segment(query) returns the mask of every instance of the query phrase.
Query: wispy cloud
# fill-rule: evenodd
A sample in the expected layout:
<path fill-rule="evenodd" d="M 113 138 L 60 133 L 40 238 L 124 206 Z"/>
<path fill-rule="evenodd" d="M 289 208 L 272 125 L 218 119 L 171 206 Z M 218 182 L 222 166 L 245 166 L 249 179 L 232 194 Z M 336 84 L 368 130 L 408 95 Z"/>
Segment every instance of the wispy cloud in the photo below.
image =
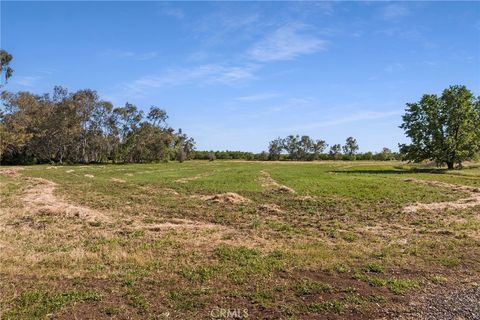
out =
<path fill-rule="evenodd" d="M 256 61 L 263 62 L 286 60 L 291 60 L 301 55 L 314 53 L 326 49 L 328 42 L 305 32 L 305 28 L 303 25 L 291 24 L 280 28 L 256 44 L 249 50 L 248 54 L 250 58 Z"/>
<path fill-rule="evenodd" d="M 406 68 L 404 64 L 400 63 L 397 62 L 386 66 L 384 69 L 385 72 L 390 73 L 400 72 L 406 70 Z"/>
<path fill-rule="evenodd" d="M 373 120 L 387 118 L 400 115 L 403 112 L 399 110 L 397 111 L 385 111 L 387 112 L 368 111 L 358 112 L 350 115 L 340 116 L 326 120 L 317 122 L 309 123 L 304 125 L 300 125 L 295 127 L 287 128 L 287 131 L 299 131 L 313 129 L 329 127 L 351 123 L 355 122 Z"/>
<path fill-rule="evenodd" d="M 264 93 L 260 93 L 246 96 L 238 97 L 234 100 L 244 101 L 247 102 L 262 101 L 271 99 L 276 98 L 282 96 L 281 94 L 277 93 L 270 92 L 266 92 Z"/>
<path fill-rule="evenodd" d="M 404 6 L 400 4 L 389 4 L 382 8 L 381 15 L 382 18 L 386 20 L 396 20 L 408 15 L 409 14 L 409 10 Z"/>
<path fill-rule="evenodd" d="M 185 68 L 173 69 L 160 76 L 155 75 L 143 77 L 123 85 L 124 89 L 128 90 L 133 93 L 142 94 L 151 89 L 155 89 L 195 83 L 196 84 L 215 84 L 233 85 L 254 77 L 254 72 L 257 67 L 255 65 L 237 66 L 227 66 L 216 64 L 207 64 L 189 68 Z"/>
<path fill-rule="evenodd" d="M 111 50 L 107 50 L 100 53 L 101 56 L 105 56 L 112 57 L 120 59 L 130 59 L 140 61 L 144 61 L 153 59 L 157 57 L 158 57 L 158 52 L 155 51 L 140 53 L 135 52 L 126 50 L 115 50 L 109 49 Z"/>
<path fill-rule="evenodd" d="M 311 105 L 315 102 L 311 99 L 309 98 L 291 98 L 281 104 L 276 105 L 272 107 L 267 110 L 267 113 L 273 113 L 285 111 L 294 108 L 303 108 L 313 106 Z"/>
<path fill-rule="evenodd" d="M 253 112 L 244 113 L 239 115 L 248 119 L 258 119 L 267 117 L 278 113 L 285 112 L 295 109 L 297 110 L 302 109 L 309 108 L 318 104 L 318 102 L 314 99 L 308 97 L 306 98 L 289 98 L 284 101 L 281 101 L 264 108 L 258 109 L 258 108 Z"/>
<path fill-rule="evenodd" d="M 185 14 L 183 10 L 182 9 L 170 6 L 165 5 L 161 7 L 160 13 L 177 19 L 183 19 L 185 16 Z M 163 3 L 161 4 L 166 4 L 164 3 Z"/>
<path fill-rule="evenodd" d="M 41 76 L 15 76 L 12 82 L 17 85 L 27 87 L 35 87 L 42 78 Z"/>

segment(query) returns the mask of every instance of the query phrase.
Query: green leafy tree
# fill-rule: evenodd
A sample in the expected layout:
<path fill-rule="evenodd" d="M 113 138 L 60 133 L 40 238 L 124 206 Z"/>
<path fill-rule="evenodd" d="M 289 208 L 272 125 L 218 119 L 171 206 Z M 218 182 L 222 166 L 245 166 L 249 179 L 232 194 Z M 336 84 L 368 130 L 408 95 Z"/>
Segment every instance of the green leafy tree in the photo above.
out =
<path fill-rule="evenodd" d="M 314 160 L 317 160 L 322 152 L 328 147 L 328 144 L 323 140 L 315 140 L 312 144 L 312 145 L 311 149 L 313 153 L 312 156 Z"/>
<path fill-rule="evenodd" d="M 385 161 L 393 160 L 394 159 L 394 155 L 390 148 L 384 147 L 380 153 L 378 155 L 378 160 Z"/>
<path fill-rule="evenodd" d="M 433 94 L 425 95 L 416 103 L 407 103 L 406 113 L 402 116 L 404 123 L 400 126 L 411 140 L 411 144 L 401 144 L 400 149 L 404 159 L 416 162 L 427 160 L 435 161 L 439 165 L 446 164 L 449 169 L 453 169 L 455 164 L 461 165 L 463 161 L 471 159 L 480 151 L 480 99 L 475 97 L 466 87 L 456 85 L 445 89 L 440 97 Z"/>
<path fill-rule="evenodd" d="M 5 92 L 1 93 L 2 102 L 0 110 L 0 162 L 9 164 L 62 162 L 75 163 L 109 162 L 144 162 L 172 160 L 181 149 L 181 160 L 190 159 L 196 143 L 180 130 L 177 132 L 166 125 L 167 114 L 164 110 L 152 107 L 147 117 L 133 105 L 128 103 L 123 108 L 114 108 L 110 102 L 101 100 L 96 92 L 88 89 L 70 93 L 65 88 L 55 87 L 53 94 L 36 95 L 28 92 L 11 93 Z"/>
<path fill-rule="evenodd" d="M 347 155 L 350 160 L 355 160 L 356 157 L 355 156 L 359 148 L 358 144 L 355 138 L 351 137 L 348 137 L 346 140 L 346 144 L 342 147 L 345 155 Z"/>
<path fill-rule="evenodd" d="M 342 154 L 341 149 L 342 149 L 340 144 L 335 144 L 330 147 L 330 149 L 329 154 L 331 159 L 334 160 L 338 160 L 340 159 Z"/>
<path fill-rule="evenodd" d="M 279 138 L 272 140 L 269 144 L 268 152 L 269 154 L 268 159 L 271 160 L 279 160 L 281 153 L 283 149 L 283 139 Z"/>
<path fill-rule="evenodd" d="M 299 144 L 300 138 L 298 135 L 294 136 L 295 135 L 290 135 L 283 139 L 283 143 L 282 147 L 288 154 L 290 159 L 293 160 L 298 160 L 299 158 L 299 152 L 300 154 L 299 148 L 300 142 Z"/>

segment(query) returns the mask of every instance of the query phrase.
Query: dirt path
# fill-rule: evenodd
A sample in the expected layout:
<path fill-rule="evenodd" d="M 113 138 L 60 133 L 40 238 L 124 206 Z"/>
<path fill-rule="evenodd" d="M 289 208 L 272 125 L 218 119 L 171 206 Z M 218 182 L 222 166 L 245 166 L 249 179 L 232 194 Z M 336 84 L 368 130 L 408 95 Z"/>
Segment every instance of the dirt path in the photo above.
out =
<path fill-rule="evenodd" d="M 63 214 L 69 217 L 82 219 L 92 223 L 100 222 L 104 223 L 112 221 L 106 215 L 98 211 L 82 206 L 72 204 L 55 194 L 57 184 L 48 180 L 40 178 L 26 178 L 30 185 L 22 197 L 26 208 L 29 212 L 37 214 L 43 214 L 47 213 L 52 214 L 59 215 Z"/>
<path fill-rule="evenodd" d="M 465 209 L 477 206 L 480 206 L 480 188 L 468 186 L 456 185 L 442 182 L 434 181 L 430 181 L 414 179 L 406 179 L 403 181 L 413 182 L 426 185 L 448 189 L 454 191 L 458 191 L 466 193 L 469 195 L 467 198 L 463 198 L 455 201 L 437 202 L 431 203 L 418 203 L 409 205 L 404 208 L 404 212 L 409 213 L 415 212 L 419 210 L 434 210 L 457 209 Z"/>
<path fill-rule="evenodd" d="M 429 292 L 424 293 L 412 298 L 410 303 L 405 310 L 400 312 L 391 318 L 408 320 L 419 319 L 439 320 L 462 319 L 480 319 L 480 286 L 476 283 L 472 285 L 470 284 L 451 287 L 438 286 L 429 290 Z"/>
<path fill-rule="evenodd" d="M 295 193 L 295 190 L 284 185 L 279 184 L 279 183 L 272 178 L 269 173 L 263 170 L 261 171 L 260 172 L 260 178 L 259 180 L 262 186 L 267 192 L 278 193 Z"/>

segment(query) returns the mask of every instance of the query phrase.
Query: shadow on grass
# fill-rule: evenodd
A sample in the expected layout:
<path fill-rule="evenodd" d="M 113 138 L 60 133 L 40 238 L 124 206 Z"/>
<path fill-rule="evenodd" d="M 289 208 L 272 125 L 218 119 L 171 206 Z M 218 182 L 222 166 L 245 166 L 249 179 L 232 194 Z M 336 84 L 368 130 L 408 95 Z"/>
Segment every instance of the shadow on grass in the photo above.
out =
<path fill-rule="evenodd" d="M 448 169 L 432 168 L 412 168 L 410 169 L 394 169 L 376 170 L 374 169 L 370 170 L 366 169 L 358 170 L 335 170 L 329 172 L 336 173 L 359 174 L 411 174 L 420 173 L 441 174 L 448 173 Z"/>

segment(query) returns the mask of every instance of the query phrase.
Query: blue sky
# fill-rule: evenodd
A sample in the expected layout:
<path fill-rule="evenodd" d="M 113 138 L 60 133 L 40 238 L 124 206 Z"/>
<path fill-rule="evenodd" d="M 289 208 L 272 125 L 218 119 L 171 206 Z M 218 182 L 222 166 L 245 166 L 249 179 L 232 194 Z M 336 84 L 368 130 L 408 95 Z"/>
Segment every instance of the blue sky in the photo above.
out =
<path fill-rule="evenodd" d="M 11 2 L 1 1 L 1 47 L 13 54 L 14 75 L 6 88 L 11 91 L 26 90 L 38 93 L 48 92 L 56 85 L 62 85 L 72 90 L 87 88 L 96 89 L 102 97 L 120 106 L 128 101 L 145 110 L 154 105 L 165 108 L 170 116 L 168 123 L 175 128 L 181 128 L 196 139 L 198 149 L 221 149 L 255 151 L 265 150 L 270 139 L 291 134 L 305 134 L 326 140 L 330 145 L 343 142 L 347 136 L 357 137 L 361 151 L 378 150 L 385 146 L 396 150 L 398 143 L 406 140 L 399 126 L 405 103 L 418 100 L 423 93 L 438 93 L 450 84 L 464 84 L 480 96 L 480 2 L 156 2 Z"/>

